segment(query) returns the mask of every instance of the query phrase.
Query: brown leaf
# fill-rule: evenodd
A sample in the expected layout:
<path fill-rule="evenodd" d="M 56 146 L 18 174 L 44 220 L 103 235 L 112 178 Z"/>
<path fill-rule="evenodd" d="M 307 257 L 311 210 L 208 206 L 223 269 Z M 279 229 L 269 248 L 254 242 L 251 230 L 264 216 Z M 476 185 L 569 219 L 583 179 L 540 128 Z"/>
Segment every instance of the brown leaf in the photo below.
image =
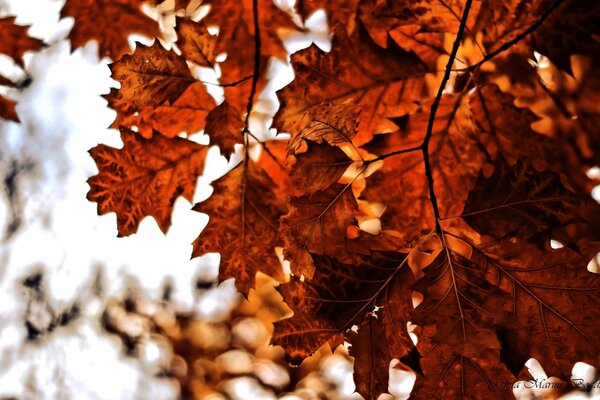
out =
<path fill-rule="evenodd" d="M 16 122 L 20 122 L 15 108 L 16 103 L 13 101 L 2 96 L 0 96 L 0 118 L 7 119 Z"/>
<path fill-rule="evenodd" d="M 499 360 L 499 351 L 492 349 L 482 349 L 469 357 L 456 353 L 453 347 L 446 345 L 441 345 L 431 340 L 431 336 L 437 336 L 434 328 L 426 328 L 419 337 L 419 350 L 425 355 L 421 360 L 422 374 L 418 374 L 415 383 L 410 399 L 460 400 L 465 399 L 481 400 L 496 399 L 514 399 L 512 384 L 515 379 Z"/>
<path fill-rule="evenodd" d="M 388 392 L 390 360 L 397 358 L 416 371 L 420 371 L 419 355 L 409 335 L 406 327 L 412 310 L 411 297 L 408 289 L 412 280 L 412 275 L 408 269 L 403 269 L 403 276 L 396 279 L 390 283 L 390 288 L 386 288 L 383 298 L 383 307 L 377 311 L 375 315 L 369 316 L 365 322 L 358 326 L 358 332 L 348 331 L 346 338 L 351 346 L 349 353 L 355 358 L 354 367 L 354 380 L 358 392 L 366 399 L 378 398 L 379 394 Z M 413 358 L 412 363 L 407 362 Z"/>
<path fill-rule="evenodd" d="M 435 325 L 435 335 L 430 338 L 434 343 L 449 345 L 455 353 L 470 357 L 476 356 L 478 352 L 486 349 L 499 350 L 500 346 L 494 329 L 499 325 L 505 326 L 510 323 L 510 296 L 488 281 L 485 269 L 467 259 L 451 249 L 445 243 L 438 255 L 429 266 L 424 269 L 424 275 L 414 284 L 413 289 L 423 294 L 425 300 L 416 307 L 412 321 L 421 326 Z"/>
<path fill-rule="evenodd" d="M 15 17 L 5 17 L 0 19 L 0 35 L 2 39 L 0 42 L 0 53 L 4 54 L 12 58 L 18 65 L 22 67 L 24 66 L 22 58 L 25 52 L 30 51 L 36 51 L 41 49 L 44 45 L 43 41 L 29 36 L 28 35 L 29 26 L 22 26 L 15 23 Z"/>
<path fill-rule="evenodd" d="M 597 323 L 600 313 L 594 305 L 600 300 L 600 275 L 589 272 L 586 267 L 589 261 L 600 249 L 599 243 L 581 255 L 567 248 L 552 250 L 548 242 L 543 248 L 518 239 L 512 239 L 481 245 L 477 250 L 482 252 L 483 261 L 488 267 L 488 275 L 506 292 L 511 294 L 511 307 L 515 324 L 497 332 L 502 348 L 501 359 L 514 373 L 523 368 L 522 362 L 532 357 L 539 361 L 548 375 L 568 380 L 574 363 L 581 361 L 595 365 L 598 361 L 597 356 L 600 352 L 600 345 L 593 339 L 600 334 L 600 328 Z"/>
<path fill-rule="evenodd" d="M 102 144 L 89 151 L 98 166 L 99 173 L 88 180 L 90 187 L 87 197 L 90 201 L 97 202 L 99 216 L 114 211 L 117 215 L 118 236 L 126 236 L 136 232 L 140 221 L 147 215 L 153 216 L 162 231 L 166 232 L 170 225 L 173 204 L 180 195 L 190 201 L 194 193 L 197 178 L 203 170 L 206 147 L 178 137 L 170 139 L 158 134 L 147 140 L 127 128 L 121 128 L 121 135 L 124 145 L 122 149 L 113 148 Z"/>
<path fill-rule="evenodd" d="M 225 101 L 210 112 L 206 119 L 205 133 L 209 135 L 212 144 L 219 146 L 223 155 L 228 157 L 235 152 L 235 144 L 243 143 L 243 136 L 242 132 L 244 128 L 244 121 L 241 116 L 241 112 L 232 106 L 226 101 Z"/>
<path fill-rule="evenodd" d="M 217 37 L 210 34 L 204 24 L 198 23 L 191 20 L 177 17 L 175 29 L 178 37 L 177 44 L 185 58 L 189 61 L 194 62 L 200 66 L 205 67 L 214 68 L 216 55 L 215 49 Z"/>
<path fill-rule="evenodd" d="M 352 160 L 341 150 L 337 147 L 331 146 L 325 143 L 320 144 L 310 141 L 306 141 L 305 146 L 307 146 L 306 151 L 295 155 L 295 163 L 291 169 L 290 176 L 299 194 L 306 195 L 311 195 L 320 190 L 327 189 L 339 180 L 352 162 Z"/>
<path fill-rule="evenodd" d="M 209 0 L 202 3 L 212 7 L 205 19 L 206 26 L 217 25 L 220 29 L 217 41 L 217 53 L 225 52 L 231 55 L 233 49 L 236 49 L 240 42 L 240 38 L 245 36 L 238 36 L 238 26 L 242 26 L 248 32 L 249 36 L 254 37 L 255 33 L 253 17 L 253 0 L 223 0 L 217 1 Z M 294 22 L 289 13 L 277 7 L 272 0 L 257 0 L 258 8 L 257 12 L 260 29 L 261 55 L 267 56 L 274 56 L 282 60 L 286 59 L 287 53 L 277 32 L 282 29 L 293 30 L 301 30 Z M 246 46 L 251 42 L 244 42 Z"/>
<path fill-rule="evenodd" d="M 360 108 L 350 103 L 335 105 L 326 104 L 315 107 L 312 111 L 301 116 L 294 124 L 300 131 L 293 133 L 288 145 L 288 154 L 292 155 L 306 151 L 306 145 L 307 141 L 312 141 L 318 143 L 326 143 L 332 145 L 352 144 L 352 139 L 356 136 L 359 120 Z"/>
<path fill-rule="evenodd" d="M 286 356 L 293 364 L 298 364 L 328 342 L 334 347 L 342 343 L 346 330 L 365 321 L 376 306 L 383 306 L 382 312 L 388 316 L 401 321 L 394 327 L 387 325 L 394 334 L 388 338 L 393 345 L 386 356 L 391 355 L 386 361 L 389 365 L 391 358 L 404 356 L 413 346 L 406 330 L 406 322 L 401 319 L 407 310 L 403 301 L 398 302 L 396 296 L 402 296 L 411 281 L 411 272 L 404 263 L 404 255 L 400 254 L 377 253 L 353 265 L 344 264 L 329 256 L 313 255 L 316 270 L 312 279 L 307 281 L 294 276 L 290 282 L 281 285 L 277 288 L 286 302 L 294 311 L 293 317 L 276 322 L 272 343 L 283 346 L 286 351 Z M 384 373 L 387 384 L 387 368 Z M 354 337 L 350 332 L 346 337 Z"/>
<path fill-rule="evenodd" d="M 130 127 L 137 126 L 137 132 L 145 138 L 151 138 L 155 130 L 168 137 L 174 137 L 184 132 L 192 134 L 204 129 L 207 115 L 215 106 L 215 101 L 208 93 L 203 83 L 195 82 L 190 85 L 177 100 L 171 104 L 167 99 L 162 105 L 154 106 L 146 106 L 142 111 L 127 115 L 124 111 L 119 109 L 119 103 L 110 104 L 117 112 L 117 118 L 110 127 L 126 126 Z M 127 106 L 123 109 L 127 111 Z"/>
<path fill-rule="evenodd" d="M 279 131 L 288 132 L 295 136 L 305 127 L 297 122 L 303 120 L 303 115 L 310 115 L 325 102 L 340 104 L 351 99 L 362 108 L 361 117 L 356 140 L 357 145 L 362 144 L 369 140 L 372 134 L 393 129 L 394 125 L 388 118 L 402 115 L 414 108 L 414 103 L 420 99 L 423 91 L 423 77 L 427 69 L 414 54 L 408 53 L 392 44 L 386 49 L 382 49 L 363 36 L 360 41 L 352 41 L 339 35 L 334 38 L 332 51 L 328 54 L 320 50 L 314 45 L 291 56 L 296 77 L 293 82 L 277 93 L 282 105 L 274 120 L 274 125 Z"/>
<path fill-rule="evenodd" d="M 315 270 L 311 254 L 326 255 L 333 257 L 339 257 L 347 252 L 349 238 L 347 234 L 348 227 L 356 224 L 355 212 L 358 208 L 350 185 L 336 184 L 309 195 L 298 197 L 293 197 L 290 202 L 289 213 L 281 219 L 281 235 L 285 242 L 284 257 L 291 262 L 291 268 L 293 273 L 299 276 L 303 274 L 311 278 Z"/>
<path fill-rule="evenodd" d="M 473 190 L 469 195 L 461 216 L 468 224 L 480 233 L 499 239 L 511 236 L 543 245 L 551 239 L 556 239 L 568 246 L 577 247 L 568 231 L 569 226 L 575 224 L 590 224 L 579 215 L 587 204 L 593 204 L 593 199 L 576 194 L 563 186 L 559 175 L 549 171 L 539 172 L 528 163 L 520 160 L 511 168 L 501 160 L 495 166 L 494 172 L 491 177 L 480 176 Z"/>
<path fill-rule="evenodd" d="M 469 104 L 472 110 L 473 122 L 479 132 L 478 139 L 485 147 L 489 155 L 494 159 L 501 157 L 511 164 L 515 163 L 518 159 L 526 157 L 533 162 L 543 164 L 548 158 L 548 152 L 558 151 L 549 138 L 534 131 L 530 126 L 539 118 L 528 109 L 520 109 L 514 105 L 515 99 L 509 94 L 502 93 L 496 85 L 488 85 L 478 89 L 474 95 L 470 97 Z M 506 121 L 512 121 L 508 125 Z"/>
<path fill-rule="evenodd" d="M 103 57 L 107 56 L 116 61 L 124 54 L 132 52 L 128 43 L 129 34 L 141 34 L 150 38 L 154 38 L 159 35 L 158 23 L 146 15 L 140 9 L 145 0 L 67 0 L 61 11 L 61 18 L 73 17 L 75 21 L 74 25 L 69 35 L 73 48 L 84 46 L 88 42 L 95 39 L 98 43 L 99 56 Z"/>
<path fill-rule="evenodd" d="M 529 38 L 530 47 L 545 55 L 556 65 L 564 71 L 571 73 L 570 56 L 577 54 L 587 56 L 596 61 L 600 56 L 600 49 L 597 38 L 600 34 L 600 27 L 598 23 L 600 19 L 600 5 L 596 2 L 588 4 L 573 0 L 568 0 L 563 2 L 548 18 L 546 22 Z"/>
<path fill-rule="evenodd" d="M 260 166 L 248 160 L 247 164 L 243 162 L 224 176 L 213 183 L 214 193 L 205 201 L 195 205 L 193 210 L 209 214 L 210 219 L 209 224 L 194 242 L 193 257 L 199 256 L 211 252 L 221 252 L 220 281 L 235 277 L 237 288 L 246 296 L 254 286 L 256 273 L 261 271 L 278 280 L 283 280 L 283 270 L 274 249 L 278 244 L 278 235 L 279 217 L 285 213 L 285 205 L 273 188 L 273 182 Z"/>
<path fill-rule="evenodd" d="M 110 64 L 113 79 L 117 80 L 121 85 L 120 89 L 112 89 L 105 97 L 108 101 L 110 107 L 125 116 L 144 111 L 145 107 L 154 107 L 161 106 L 166 102 L 173 103 L 180 97 L 189 86 L 196 82 L 190 72 L 184 59 L 173 52 L 165 50 L 157 41 L 153 46 L 147 47 L 140 44 L 132 55 L 125 55 L 120 60 Z"/>

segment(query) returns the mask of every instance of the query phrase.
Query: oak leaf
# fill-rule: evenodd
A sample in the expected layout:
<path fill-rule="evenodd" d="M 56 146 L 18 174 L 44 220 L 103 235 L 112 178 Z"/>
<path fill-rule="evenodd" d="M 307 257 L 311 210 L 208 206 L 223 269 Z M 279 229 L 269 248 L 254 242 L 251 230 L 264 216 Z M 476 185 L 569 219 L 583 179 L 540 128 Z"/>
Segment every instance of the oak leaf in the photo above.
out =
<path fill-rule="evenodd" d="M 305 114 L 295 122 L 296 129 L 289 141 L 288 148 L 288 153 L 291 155 L 306 151 L 306 143 L 310 141 L 318 143 L 327 143 L 332 146 L 335 145 L 352 144 L 352 139 L 356 136 L 359 120 L 360 108 L 350 103 L 345 103 L 337 105 L 324 104 L 314 108 L 311 113 Z"/>
<path fill-rule="evenodd" d="M 181 18 L 177 18 L 175 28 L 178 37 L 177 44 L 186 59 L 195 63 L 202 67 L 214 68 L 217 54 L 215 50 L 217 37 L 209 33 L 207 28 L 204 24 L 195 22 L 189 19 Z"/>
<path fill-rule="evenodd" d="M 478 232 L 499 239 L 509 236 L 539 244 L 555 239 L 566 245 L 576 246 L 568 231 L 568 227 L 575 224 L 591 224 L 579 214 L 587 204 L 593 204 L 593 199 L 580 196 L 564 187 L 558 174 L 550 171 L 538 172 L 529 164 L 520 160 L 511 168 L 501 160 L 497 164 L 491 177 L 480 176 L 476 184 L 477 190 L 471 191 L 460 217 Z M 518 214 L 518 219 L 513 217 Z"/>
<path fill-rule="evenodd" d="M 207 116 L 216 104 L 212 96 L 208 93 L 204 84 L 200 82 L 193 82 L 172 104 L 168 99 L 162 105 L 144 107 L 141 111 L 126 115 L 124 111 L 129 107 L 123 103 L 115 103 L 111 98 L 109 103 L 117 112 L 117 117 L 110 127 L 116 127 L 122 126 L 136 127 L 139 134 L 146 138 L 151 138 L 154 132 L 158 132 L 168 137 L 174 137 L 182 133 L 192 134 L 204 129 Z M 123 104 L 125 108 L 121 109 L 119 104 Z"/>
<path fill-rule="evenodd" d="M 231 55 L 233 49 L 235 49 L 240 41 L 238 26 L 243 26 L 251 38 L 256 35 L 253 17 L 253 0 L 223 0 L 217 1 L 209 0 L 202 3 L 212 6 L 204 21 L 208 26 L 215 25 L 220 29 L 216 46 L 217 52 L 225 52 Z M 273 56 L 285 61 L 287 53 L 277 32 L 282 29 L 293 30 L 301 30 L 294 22 L 290 14 L 276 6 L 272 0 L 258 0 L 256 12 L 260 29 L 260 55 Z"/>
<path fill-rule="evenodd" d="M 212 110 L 206 117 L 206 122 L 205 133 L 209 135 L 212 144 L 218 145 L 223 155 L 228 157 L 235 152 L 235 144 L 243 143 L 243 136 L 244 122 L 241 116 L 241 111 L 236 109 L 225 101 Z"/>
<path fill-rule="evenodd" d="M 294 156 L 295 162 L 291 169 L 290 176 L 299 194 L 311 195 L 324 188 L 328 188 L 339 180 L 353 161 L 339 148 L 323 143 L 321 144 L 310 141 L 305 141 L 306 151 Z"/>
<path fill-rule="evenodd" d="M 356 139 L 357 146 L 367 142 L 372 134 L 394 129 L 394 125 L 388 118 L 402 115 L 414 109 L 414 105 L 421 97 L 424 87 L 423 77 L 427 70 L 423 63 L 413 54 L 407 52 L 392 44 L 385 50 L 379 47 L 363 35 L 360 41 L 351 41 L 342 35 L 334 37 L 331 53 L 324 53 L 314 45 L 292 55 L 292 63 L 296 77 L 292 83 L 278 92 L 278 96 L 282 105 L 274 120 L 274 126 L 280 131 L 297 135 L 305 126 L 298 126 L 298 121 L 302 121 L 305 115 L 311 116 L 322 103 L 327 102 L 339 104 L 351 99 L 362 108 L 361 118 Z"/>
<path fill-rule="evenodd" d="M 279 260 L 275 252 L 275 247 L 279 245 L 278 229 L 280 216 L 285 213 L 285 205 L 279 195 L 274 190 L 272 181 L 259 165 L 251 161 L 241 163 L 231 171 L 213 183 L 214 192 L 208 199 L 195 205 L 193 210 L 208 214 L 210 218 L 208 225 L 194 242 L 192 256 L 198 256 L 212 252 L 221 252 L 220 281 L 235 277 L 236 287 L 246 296 L 254 286 L 256 273 L 260 271 L 278 280 L 283 280 L 283 271 Z"/>
<path fill-rule="evenodd" d="M 384 307 L 378 313 L 384 313 L 386 318 L 393 318 L 383 328 L 390 334 L 389 339 L 392 345 L 389 350 L 393 357 L 403 357 L 414 347 L 406 329 L 406 323 L 392 326 L 392 321 L 408 310 L 402 307 L 396 308 L 400 303 L 396 303 L 407 290 L 412 279 L 410 270 L 406 265 L 403 254 L 375 253 L 355 264 L 344 264 L 329 256 L 313 255 L 316 270 L 311 280 L 301 279 L 295 275 L 290 282 L 281 285 L 277 288 L 284 300 L 295 311 L 293 317 L 276 322 L 272 343 L 282 345 L 286 350 L 286 356 L 292 363 L 297 364 L 328 342 L 335 347 L 343 342 L 344 336 L 355 337 L 352 333 L 346 331 L 356 324 L 361 324 L 369 318 L 376 306 Z M 387 384 L 387 367 L 384 372 Z"/>
<path fill-rule="evenodd" d="M 16 17 L 5 17 L 0 19 L 0 35 L 2 36 L 2 40 L 0 43 L 0 53 L 11 57 L 20 67 L 24 66 L 22 58 L 25 52 L 40 50 L 44 45 L 43 41 L 29 36 L 28 33 L 29 27 L 15 24 Z"/>
<path fill-rule="evenodd" d="M 546 56 L 556 65 L 563 70 L 570 73 L 572 72 L 570 61 L 571 55 L 584 55 L 597 61 L 600 56 L 600 49 L 597 38 L 600 33 L 600 28 L 597 22 L 600 18 L 600 5 L 596 2 L 588 4 L 573 0 L 567 0 L 562 3 L 533 34 L 528 40 L 530 46 Z"/>
<path fill-rule="evenodd" d="M 105 96 L 111 108 L 126 114 L 131 114 L 142 111 L 147 106 L 155 107 L 161 105 L 167 101 L 172 103 L 178 99 L 186 89 L 196 81 L 192 76 L 185 60 L 172 51 L 166 50 L 156 41 L 153 46 L 149 47 L 139 44 L 134 53 L 123 57 L 110 65 L 111 77 L 121 84 L 120 89 L 112 89 L 110 93 Z"/>
<path fill-rule="evenodd" d="M 293 273 L 299 276 L 303 274 L 311 278 L 315 271 L 312 254 L 326 255 L 343 259 L 342 255 L 347 254 L 348 242 L 350 240 L 347 234 L 348 227 L 355 226 L 357 222 L 355 217 L 358 207 L 350 185 L 335 183 L 333 185 L 308 195 L 292 197 L 289 206 L 289 212 L 281 220 L 281 235 L 285 242 L 284 251 L 284 257 L 291 262 L 291 268 Z"/>
<path fill-rule="evenodd" d="M 141 0 L 67 0 L 61 11 L 61 18 L 70 17 L 74 18 L 74 25 L 69 35 L 73 48 L 84 46 L 88 42 L 95 39 L 98 43 L 98 50 L 101 57 L 109 56 L 112 60 L 117 60 L 124 54 L 130 53 L 130 47 L 128 43 L 128 36 L 135 33 L 153 38 L 159 35 L 158 23 L 142 12 L 141 7 L 145 1 Z"/>
<path fill-rule="evenodd" d="M 2 96 L 0 96 L 0 118 L 11 120 L 19 123 L 19 119 L 15 107 L 16 103 L 13 101 Z"/>
<path fill-rule="evenodd" d="M 89 151 L 99 168 L 99 173 L 88 180 L 90 187 L 87 197 L 90 201 L 97 202 L 99 216 L 114 211 L 117 215 L 118 236 L 126 236 L 136 232 L 140 222 L 147 215 L 154 217 L 160 229 L 165 233 L 171 224 L 171 213 L 175 201 L 180 195 L 191 202 L 195 189 L 197 177 L 203 172 L 206 147 L 185 139 L 176 137 L 168 139 L 157 133 L 150 139 L 145 139 L 136 133 L 126 128 L 121 128 L 121 135 L 124 145 L 121 150 L 101 144 Z"/>

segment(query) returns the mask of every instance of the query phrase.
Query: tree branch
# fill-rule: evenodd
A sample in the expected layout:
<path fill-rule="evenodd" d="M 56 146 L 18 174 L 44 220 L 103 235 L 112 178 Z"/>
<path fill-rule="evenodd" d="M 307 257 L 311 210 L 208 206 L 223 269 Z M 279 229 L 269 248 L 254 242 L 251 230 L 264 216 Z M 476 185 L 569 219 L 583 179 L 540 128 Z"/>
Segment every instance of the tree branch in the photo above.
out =
<path fill-rule="evenodd" d="M 433 208 L 435 219 L 435 229 L 438 234 L 442 233 L 440 222 L 440 214 L 434 188 L 434 181 L 432 173 L 431 163 L 429 157 L 429 144 L 432 136 L 436 113 L 442 98 L 443 92 L 449 79 L 456 56 L 461 43 L 472 2 L 472 0 L 467 0 L 456 37 L 445 70 L 443 78 L 431 108 L 427 129 L 424 140 L 421 147 L 427 180 L 429 189 L 430 199 Z"/>

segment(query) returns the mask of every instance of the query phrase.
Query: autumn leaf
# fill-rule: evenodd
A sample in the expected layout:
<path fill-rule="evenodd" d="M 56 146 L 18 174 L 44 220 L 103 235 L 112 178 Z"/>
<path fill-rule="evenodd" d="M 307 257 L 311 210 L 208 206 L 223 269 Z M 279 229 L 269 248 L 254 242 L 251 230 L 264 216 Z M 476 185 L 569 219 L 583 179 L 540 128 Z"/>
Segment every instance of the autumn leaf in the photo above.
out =
<path fill-rule="evenodd" d="M 15 24 L 16 17 L 5 17 L 0 19 L 0 35 L 2 39 L 0 42 L 0 53 L 12 58 L 16 64 L 23 68 L 23 56 L 26 52 L 40 50 L 44 45 L 43 41 L 28 36 L 29 27 Z M 19 122 L 19 118 L 16 112 L 15 106 L 15 102 L 1 95 L 0 96 L 0 118 L 10 120 L 15 122 Z M 0 74 L 0 87 L 5 86 L 14 86 L 13 82 Z"/>
<path fill-rule="evenodd" d="M 172 104 L 168 99 L 161 105 L 144 107 L 141 111 L 126 115 L 121 113 L 116 103 L 111 105 L 117 110 L 117 117 L 111 126 L 116 128 L 120 126 L 136 127 L 139 134 L 146 138 L 151 138 L 155 131 L 169 137 L 174 137 L 184 132 L 191 134 L 198 132 L 204 128 L 209 113 L 216 105 L 214 100 L 207 91 L 203 83 L 194 81 Z"/>
<path fill-rule="evenodd" d="M 243 139 L 242 132 L 244 128 L 244 122 L 241 117 L 241 112 L 232 106 L 226 101 L 225 101 L 212 110 L 208 115 L 206 119 L 206 124 L 205 133 L 209 135 L 212 144 L 218 145 L 224 155 L 228 157 L 235 152 L 234 144 L 242 143 Z"/>
<path fill-rule="evenodd" d="M 113 89 L 106 97 L 111 108 L 130 111 L 131 112 L 143 110 L 147 106 L 161 106 L 165 101 L 174 102 L 191 85 L 195 82 L 184 59 L 173 52 L 164 49 L 157 41 L 153 46 L 149 47 L 140 44 L 132 55 L 126 55 L 110 65 L 112 73 L 111 77 L 120 83 L 121 87 L 117 90 Z M 119 106 L 114 108 L 113 104 L 118 102 Z"/>
<path fill-rule="evenodd" d="M 389 333 L 393 333 L 389 338 L 391 346 L 389 350 L 393 357 L 402 357 L 410 351 L 413 346 L 405 326 L 391 326 L 392 321 L 400 317 L 408 309 L 395 306 L 401 297 L 411 281 L 411 271 L 406 267 L 403 254 L 374 253 L 371 257 L 353 265 L 344 264 L 329 256 L 312 255 L 316 268 L 312 280 L 303 280 L 296 276 L 290 282 L 280 285 L 278 289 L 284 300 L 294 311 L 293 317 L 276 322 L 272 343 L 282 345 L 286 350 L 286 356 L 292 363 L 297 364 L 328 342 L 335 347 L 343 342 L 345 332 L 355 324 L 360 324 L 367 319 L 376 306 L 384 307 L 379 312 L 386 318 L 392 318 L 387 325 L 380 325 Z M 382 372 L 387 383 L 387 368 Z M 354 337 L 353 333 L 347 333 L 347 337 Z"/>
<path fill-rule="evenodd" d="M 255 163 L 249 161 L 240 164 L 230 172 L 213 183 L 214 193 L 205 201 L 195 205 L 193 210 L 208 214 L 210 218 L 208 225 L 194 242 L 193 256 L 200 256 L 206 253 L 221 252 L 220 281 L 235 277 L 237 288 L 246 296 L 254 286 L 256 273 L 261 271 L 278 280 L 283 280 L 283 270 L 274 249 L 279 243 L 278 230 L 280 216 L 285 213 L 285 205 L 273 188 L 273 183 L 267 174 Z"/>
<path fill-rule="evenodd" d="M 337 105 L 324 104 L 314 108 L 311 113 L 304 115 L 295 122 L 297 128 L 289 142 L 288 147 L 288 152 L 290 155 L 305 152 L 308 141 L 319 143 L 327 143 L 330 145 L 335 145 L 352 144 L 352 139 L 356 136 L 360 112 L 360 108 L 350 103 L 345 103 Z"/>
<path fill-rule="evenodd" d="M 121 150 L 101 144 L 89 151 L 99 168 L 99 173 L 88 180 L 90 187 L 87 197 L 90 201 L 97 202 L 99 216 L 114 211 L 117 215 L 117 224 L 119 236 L 126 236 L 136 232 L 140 221 L 147 215 L 153 216 L 162 231 L 166 232 L 171 223 L 171 214 L 175 200 L 181 195 L 190 202 L 194 193 L 197 178 L 203 171 L 206 147 L 178 137 L 168 139 L 157 133 L 150 139 L 145 139 L 127 128 L 121 128 L 121 135 L 124 145 Z"/>
<path fill-rule="evenodd" d="M 74 25 L 69 35 L 73 48 L 84 46 L 87 42 L 94 40 L 98 42 L 98 52 L 101 57 L 109 56 L 112 60 L 117 60 L 123 55 L 131 52 L 128 42 L 128 37 L 132 34 L 140 34 L 152 38 L 159 35 L 158 23 L 142 12 L 141 7 L 145 0 L 67 0 L 61 11 L 61 18 L 70 17 L 74 18 Z"/>
<path fill-rule="evenodd" d="M 253 17 L 253 0 L 222 0 L 218 2 L 210 0 L 203 3 L 212 6 L 205 20 L 206 25 L 217 25 L 220 29 L 216 45 L 217 52 L 225 52 L 231 55 L 233 49 L 237 47 L 240 40 L 238 26 L 242 26 L 252 38 L 256 35 Z M 274 56 L 284 61 L 287 53 L 277 32 L 282 29 L 293 30 L 301 30 L 294 22 L 289 13 L 276 6 L 272 0 L 258 0 L 256 3 L 258 7 L 257 14 L 260 31 L 261 55 Z"/>
<path fill-rule="evenodd" d="M 372 134 L 394 129 L 394 125 L 388 118 L 402 115 L 408 111 L 414 109 L 415 102 L 421 98 L 424 85 L 423 77 L 427 69 L 417 57 L 392 44 L 386 49 L 382 49 L 363 36 L 359 42 L 349 40 L 341 35 L 334 37 L 332 52 L 327 53 L 320 50 L 314 45 L 291 56 L 296 77 L 293 82 L 277 93 L 282 105 L 275 117 L 274 125 L 278 130 L 296 135 L 305 127 L 297 123 L 302 121 L 324 102 L 340 104 L 351 99 L 362 108 L 356 144 L 360 145 L 369 140 Z"/>
<path fill-rule="evenodd" d="M 365 399 L 376 398 L 381 394 L 388 392 L 389 370 L 391 359 L 399 359 L 394 368 L 405 369 L 409 368 L 421 374 L 420 357 L 408 333 L 407 326 L 410 311 L 412 310 L 411 297 L 406 291 L 412 281 L 410 274 L 405 273 L 402 278 L 391 283 L 393 292 L 386 288 L 385 301 L 383 306 L 367 318 L 365 322 L 358 326 L 358 332 L 348 331 L 346 338 L 351 346 L 349 353 L 355 358 L 354 369 L 354 381 L 358 391 Z"/>
<path fill-rule="evenodd" d="M 19 123 L 19 119 L 15 107 L 16 103 L 13 101 L 2 96 L 0 96 L 0 118 L 11 120 Z"/>
<path fill-rule="evenodd" d="M 526 162 L 519 160 L 512 168 L 501 161 L 497 163 L 493 175 L 487 178 L 481 174 L 476 184 L 477 190 L 471 192 L 466 202 L 461 218 L 477 231 L 500 240 L 511 235 L 521 240 L 532 241 L 541 245 L 551 239 L 556 239 L 565 245 L 576 246 L 568 231 L 569 226 L 575 224 L 588 224 L 579 213 L 588 204 L 592 204 L 593 200 L 576 194 L 564 187 L 558 174 L 549 171 L 539 172 Z M 511 217 L 518 215 L 518 219 Z"/>
<path fill-rule="evenodd" d="M 181 50 L 184 57 L 188 60 L 194 62 L 200 66 L 205 67 L 214 68 L 216 63 L 215 59 L 217 55 L 215 49 L 217 37 L 210 34 L 205 24 L 197 23 L 189 19 L 181 18 L 177 18 L 175 29 L 178 37 L 177 44 Z"/>
<path fill-rule="evenodd" d="M 586 267 L 589 261 L 600 248 L 597 243 L 594 249 L 583 254 L 577 253 L 565 247 L 560 249 L 552 250 L 548 242 L 543 248 L 517 239 L 510 248 L 505 242 L 483 245 L 476 249 L 483 253 L 483 259 L 489 267 L 488 274 L 506 292 L 511 294 L 511 306 L 516 324 L 498 332 L 501 345 L 501 359 L 513 373 L 521 369 L 524 361 L 532 357 L 539 361 L 548 375 L 568 379 L 574 363 L 581 361 L 593 364 L 598 361 L 596 357 L 600 348 L 592 338 L 600 334 L 600 329 L 596 322 L 600 316 L 593 306 L 600 298 L 600 276 L 589 272 Z"/>
<path fill-rule="evenodd" d="M 28 34 L 29 26 L 22 26 L 15 23 L 16 17 L 5 17 L 0 19 L 0 35 L 2 36 L 2 40 L 0 43 L 0 53 L 11 57 L 20 67 L 24 66 L 22 58 L 25 52 L 30 51 L 36 51 L 41 49 L 44 45 L 43 41 L 29 36 Z"/>
<path fill-rule="evenodd" d="M 347 233 L 347 228 L 356 224 L 355 214 L 358 209 L 355 197 L 349 185 L 336 183 L 328 187 L 308 195 L 290 198 L 289 212 L 281 219 L 281 235 L 285 242 L 284 257 L 291 262 L 292 272 L 299 276 L 303 274 L 310 278 L 315 270 L 312 254 L 325 255 L 341 258 L 345 254 L 349 239 Z"/>
<path fill-rule="evenodd" d="M 571 72 L 570 56 L 577 54 L 584 55 L 596 60 L 600 55 L 597 37 L 600 33 L 600 28 L 597 23 L 600 18 L 600 5 L 596 3 L 586 4 L 573 0 L 566 0 L 558 7 L 529 39 L 530 46 L 546 56 L 556 65 L 564 71 Z"/>
<path fill-rule="evenodd" d="M 340 149 L 324 143 L 320 144 L 310 141 L 306 141 L 306 152 L 295 155 L 295 163 L 291 169 L 290 176 L 295 186 L 300 194 L 311 195 L 324 188 L 328 188 L 339 180 L 353 161 Z"/>

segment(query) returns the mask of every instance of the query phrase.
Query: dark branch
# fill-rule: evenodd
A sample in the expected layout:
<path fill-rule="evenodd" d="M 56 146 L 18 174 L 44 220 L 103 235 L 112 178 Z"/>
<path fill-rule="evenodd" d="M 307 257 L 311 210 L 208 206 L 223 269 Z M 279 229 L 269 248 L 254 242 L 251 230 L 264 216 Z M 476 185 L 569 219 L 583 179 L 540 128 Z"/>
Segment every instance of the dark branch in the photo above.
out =
<path fill-rule="evenodd" d="M 440 221 L 440 214 L 434 188 L 434 181 L 432 173 L 431 163 L 429 157 L 429 144 L 433 133 L 433 129 L 437 110 L 441 101 L 442 95 L 450 76 L 455 59 L 462 40 L 468 16 L 472 2 L 472 0 L 467 0 L 463 13 L 455 41 L 446 66 L 443 78 L 431 108 L 427 129 L 424 140 L 421 147 L 423 153 L 423 157 L 429 190 L 430 200 L 434 211 L 436 232 L 441 235 L 442 231 Z"/>

